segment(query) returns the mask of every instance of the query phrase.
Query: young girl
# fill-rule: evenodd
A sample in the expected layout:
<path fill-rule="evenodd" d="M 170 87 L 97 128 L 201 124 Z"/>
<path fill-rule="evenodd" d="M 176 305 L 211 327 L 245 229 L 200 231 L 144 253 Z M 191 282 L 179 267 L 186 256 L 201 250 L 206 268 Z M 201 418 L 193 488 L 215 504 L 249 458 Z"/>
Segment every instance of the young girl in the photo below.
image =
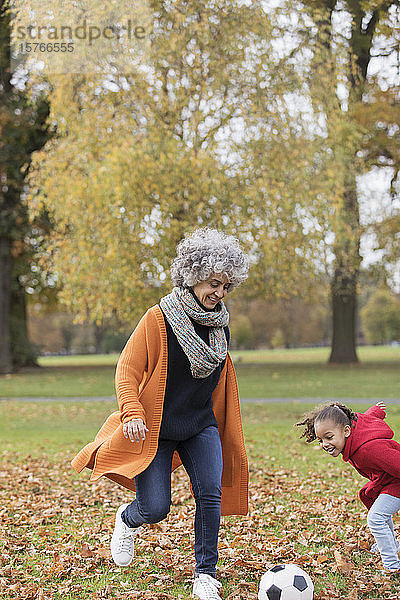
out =
<path fill-rule="evenodd" d="M 295 425 L 305 427 L 301 437 L 305 437 L 308 443 L 317 439 L 323 449 L 333 457 L 337 457 L 341 454 L 344 461 L 349 462 L 361 475 L 370 480 L 359 492 L 360 499 L 369 510 L 367 518 L 368 526 L 376 541 L 371 550 L 377 549 L 380 553 L 385 571 L 389 573 L 400 573 L 399 544 L 395 536 L 392 516 L 400 510 L 400 444 L 392 439 L 394 434 L 390 427 L 384 422 L 386 405 L 382 402 L 378 402 L 364 413 L 354 413 L 343 404 L 333 403 L 321 406 L 304 415 L 303 420 Z"/>

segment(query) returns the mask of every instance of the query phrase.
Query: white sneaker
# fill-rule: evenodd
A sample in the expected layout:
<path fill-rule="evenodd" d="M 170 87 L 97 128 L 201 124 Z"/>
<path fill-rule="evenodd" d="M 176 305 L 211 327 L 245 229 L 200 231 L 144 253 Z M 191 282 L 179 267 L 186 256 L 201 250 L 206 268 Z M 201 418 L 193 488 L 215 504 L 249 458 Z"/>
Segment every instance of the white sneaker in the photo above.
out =
<path fill-rule="evenodd" d="M 119 508 L 116 514 L 115 521 L 115 526 L 110 545 L 112 557 L 115 563 L 119 566 L 128 566 L 131 562 L 134 556 L 134 539 L 140 528 L 130 528 L 122 521 L 121 514 L 129 504 L 122 504 Z"/>
<path fill-rule="evenodd" d="M 222 600 L 221 596 L 218 594 L 217 589 L 222 588 L 222 584 L 208 574 L 200 573 L 195 579 L 193 584 L 192 597 L 194 598 L 198 598 L 201 600 Z"/>

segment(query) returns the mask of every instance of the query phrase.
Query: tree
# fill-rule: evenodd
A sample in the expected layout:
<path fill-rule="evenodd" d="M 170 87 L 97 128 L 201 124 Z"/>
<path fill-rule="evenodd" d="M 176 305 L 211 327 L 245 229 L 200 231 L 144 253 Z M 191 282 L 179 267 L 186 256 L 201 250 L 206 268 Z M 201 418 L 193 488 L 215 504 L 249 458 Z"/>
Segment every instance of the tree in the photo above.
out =
<path fill-rule="evenodd" d="M 15 367 L 35 364 L 36 352 L 28 339 L 26 323 L 26 299 L 24 287 L 21 283 L 21 278 L 29 269 L 28 261 L 30 250 L 27 239 L 31 230 L 26 207 L 24 182 L 30 165 L 32 153 L 41 148 L 49 137 L 47 121 L 49 106 L 46 99 L 39 97 L 33 102 L 24 92 L 17 89 L 13 83 L 13 74 L 10 70 L 10 18 L 8 10 L 8 3 L 2 0 L 0 4 L 0 130 L 1 134 L 0 149 L 0 176 L 2 185 L 0 193 L 0 372 L 5 373 L 9 372 Z"/>
<path fill-rule="evenodd" d="M 392 169 L 392 195 L 398 181 L 399 116 L 398 91 L 394 77 L 383 82 L 370 74 L 369 68 L 379 48 L 384 47 L 383 54 L 398 63 L 399 14 L 395 2 L 375 2 L 324 0 L 305 0 L 301 3 L 283 2 L 276 10 L 275 22 L 278 35 L 288 43 L 276 46 L 281 62 L 293 62 L 295 74 L 283 98 L 283 108 L 272 113 L 266 111 L 260 94 L 260 107 L 254 114 L 254 127 L 257 134 L 248 144 L 253 183 L 258 180 L 259 184 L 250 186 L 247 202 L 256 216 L 251 235 L 257 242 L 257 251 L 260 259 L 257 277 L 261 288 L 269 295 L 269 286 L 276 291 L 280 287 L 273 284 L 275 275 L 281 277 L 280 269 L 274 271 L 273 255 L 283 261 L 294 283 L 286 290 L 284 277 L 279 291 L 281 295 L 312 293 L 312 280 L 326 272 L 331 280 L 330 292 L 333 318 L 333 330 L 330 362 L 356 362 L 356 312 L 360 265 L 360 239 L 368 231 L 360 222 L 359 189 L 360 177 L 374 167 L 388 167 Z M 397 211 L 378 224 L 381 215 L 376 211 L 375 229 L 380 246 L 386 248 L 385 257 L 395 260 Z M 277 209 L 281 216 L 277 230 L 271 226 L 271 215 Z M 271 203 L 271 195 L 281 195 L 281 206 Z M 276 133 L 275 142 L 270 135 L 271 128 Z M 299 282 L 298 272 L 304 279 Z M 284 170 L 276 165 L 286 165 Z"/>
<path fill-rule="evenodd" d="M 332 277 L 331 295 L 334 315 L 332 361 L 356 361 L 354 334 L 361 230 L 356 183 L 368 162 L 362 153 L 374 143 L 361 119 L 361 107 L 371 100 L 364 62 L 355 56 L 356 38 L 370 57 L 373 35 L 385 26 L 386 3 L 371 20 L 367 5 L 350 2 L 346 15 L 356 14 L 353 37 L 341 36 L 333 25 L 337 2 L 323 0 L 304 2 L 288 52 L 282 56 L 281 37 L 287 35 L 288 24 L 266 14 L 261 3 L 221 2 L 166 3 L 160 0 L 152 4 L 154 23 L 151 55 L 146 72 L 135 72 L 125 78 L 109 75 L 94 79 L 83 74 L 51 81 L 52 119 L 58 124 L 59 138 L 35 156 L 30 202 L 34 211 L 44 203 L 57 224 L 49 252 L 63 284 L 61 296 L 67 307 L 81 318 L 99 322 L 115 314 L 122 320 L 133 320 L 169 289 L 168 268 L 178 240 L 188 231 L 202 224 L 221 227 L 241 238 L 254 263 L 247 286 L 256 295 L 272 298 L 312 297 L 316 279 L 327 273 Z M 340 101 L 335 92 L 340 81 L 348 90 L 346 101 Z M 289 1 L 288 15 L 293 16 L 294 4 Z"/>
<path fill-rule="evenodd" d="M 387 289 L 380 289 L 373 294 L 361 311 L 363 326 L 366 331 L 368 340 L 374 344 L 380 344 L 387 343 L 400 338 L 400 301 Z"/>
<path fill-rule="evenodd" d="M 239 289 L 237 295 L 228 301 L 232 319 L 232 339 L 234 336 L 233 329 L 238 318 L 245 315 L 251 326 L 251 347 L 274 347 L 278 344 L 288 348 L 314 344 L 326 344 L 330 337 L 327 327 L 329 323 L 328 307 L 326 297 L 326 286 L 320 282 L 316 282 L 313 299 L 307 301 L 298 296 L 280 298 L 273 301 L 260 298 L 252 299 L 246 298 L 246 288 Z"/>
<path fill-rule="evenodd" d="M 388 107 L 398 92 L 393 86 L 386 94 L 380 90 L 377 80 L 370 75 L 369 70 L 374 54 L 374 42 L 378 35 L 385 41 L 385 55 L 396 57 L 397 45 L 395 32 L 399 25 L 398 10 L 394 2 L 382 0 L 378 2 L 348 0 L 342 4 L 334 0 L 305 0 L 304 4 L 317 30 L 314 40 L 314 52 L 309 79 L 310 91 L 315 113 L 324 115 L 327 134 L 325 147 L 333 154 L 336 171 L 341 179 L 343 190 L 340 202 L 334 204 L 333 232 L 336 238 L 332 247 L 334 254 L 334 270 L 331 282 L 331 294 L 333 314 L 333 336 L 330 362 L 357 362 L 355 340 L 357 293 L 360 264 L 360 239 L 363 232 L 360 221 L 357 187 L 357 178 L 371 168 L 374 163 L 379 166 L 388 165 L 394 167 L 394 180 L 398 174 L 398 144 L 394 143 L 398 133 L 396 127 L 396 108 L 386 112 L 381 109 L 384 104 Z M 342 26 L 340 30 L 335 23 L 344 7 L 348 16 L 342 16 Z M 337 92 L 338 84 L 342 86 L 342 99 Z"/>
<path fill-rule="evenodd" d="M 248 348 L 254 347 L 254 334 L 251 322 L 248 316 L 244 314 L 239 314 L 231 321 L 231 334 L 232 338 L 233 346 L 239 349 Z"/>
<path fill-rule="evenodd" d="M 251 209 L 251 194 L 246 192 L 246 177 L 251 167 L 243 150 L 242 137 L 248 135 L 247 124 L 251 124 L 254 106 L 261 103 L 277 109 L 288 80 L 293 79 L 293 67 L 270 65 L 270 48 L 265 39 L 272 27 L 260 4 L 255 2 L 248 6 L 240 2 L 177 2 L 172 5 L 161 1 L 154 3 L 154 31 L 149 72 L 131 74 L 123 85 L 118 77 L 113 78 L 114 92 L 107 92 L 105 82 L 78 75 L 53 82 L 51 118 L 59 124 L 59 138 L 36 155 L 31 177 L 31 206 L 36 210 L 44 203 L 49 209 L 57 225 L 51 244 L 54 265 L 63 282 L 60 297 L 70 310 L 82 319 L 100 320 L 111 318 L 115 311 L 121 320 L 133 320 L 169 289 L 168 270 L 177 243 L 186 232 L 201 225 L 217 226 L 237 235 L 256 258 L 259 240 L 252 236 L 247 222 L 256 218 Z M 286 237 L 277 236 L 271 254 L 276 272 L 274 283 L 289 285 L 291 275 L 296 272 L 300 288 L 306 267 L 312 263 L 304 248 L 303 255 L 293 252 L 294 244 L 305 246 L 306 238 L 302 226 L 298 226 Z M 268 226 L 275 231 L 279 230 L 282 217 L 282 197 L 278 162 L 271 192 L 271 216 Z M 296 139 L 297 150 L 290 164 L 297 174 L 293 186 L 301 180 L 299 161 L 301 141 Z M 277 253 L 290 246 L 286 261 L 276 262 Z M 274 70 L 274 82 L 267 87 L 263 86 L 267 72 Z M 288 153 L 276 143 L 277 162 Z M 305 191 L 296 195 L 305 200 Z"/>

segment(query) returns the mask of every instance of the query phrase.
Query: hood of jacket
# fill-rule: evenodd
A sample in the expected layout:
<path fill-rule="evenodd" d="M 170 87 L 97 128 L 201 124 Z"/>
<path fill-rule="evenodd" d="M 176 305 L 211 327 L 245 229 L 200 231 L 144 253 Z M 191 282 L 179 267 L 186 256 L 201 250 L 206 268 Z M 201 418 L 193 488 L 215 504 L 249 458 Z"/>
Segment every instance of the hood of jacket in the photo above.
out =
<path fill-rule="evenodd" d="M 343 460 L 348 461 L 357 450 L 366 443 L 373 440 L 384 439 L 391 439 L 394 437 L 394 433 L 384 420 L 381 418 L 363 413 L 356 413 L 357 420 L 352 423 L 350 436 L 347 438 L 345 446 L 343 450 Z"/>

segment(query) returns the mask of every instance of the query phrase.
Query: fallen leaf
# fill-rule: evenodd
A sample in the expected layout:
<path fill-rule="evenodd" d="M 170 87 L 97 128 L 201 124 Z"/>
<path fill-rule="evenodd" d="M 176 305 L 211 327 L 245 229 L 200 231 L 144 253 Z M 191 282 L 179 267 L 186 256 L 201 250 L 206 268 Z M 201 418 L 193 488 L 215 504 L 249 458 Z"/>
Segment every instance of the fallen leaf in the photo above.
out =
<path fill-rule="evenodd" d="M 353 570 L 353 566 L 350 562 L 346 561 L 342 554 L 337 550 L 334 550 L 334 556 L 338 572 L 343 573 L 347 573 Z"/>
<path fill-rule="evenodd" d="M 111 559 L 112 557 L 110 548 L 104 547 L 100 547 L 95 550 L 94 550 L 92 555 L 96 555 L 102 557 L 102 558 Z"/>
<path fill-rule="evenodd" d="M 80 551 L 80 555 L 84 558 L 90 558 L 94 556 L 95 556 L 95 554 L 89 547 L 87 543 L 83 543 L 81 548 Z"/>
<path fill-rule="evenodd" d="M 51 517 L 57 516 L 58 512 L 53 508 L 48 508 L 50 509 L 45 509 L 41 514 L 42 517 L 50 518 Z"/>
<path fill-rule="evenodd" d="M 329 557 L 323 554 L 319 554 L 317 558 L 317 565 L 321 564 L 328 561 L 329 559 Z"/>
<path fill-rule="evenodd" d="M 132 570 L 122 570 L 114 566 L 110 558 L 109 544 L 117 507 L 131 498 L 124 489 L 104 478 L 95 482 L 73 474 L 64 450 L 50 460 L 45 456 L 20 458 L 9 450 L 0 451 L 0 470 L 3 474 L 0 490 L 0 539 L 4 540 L 0 565 L 0 596 L 12 600 L 53 600 L 57 597 L 78 599 L 85 593 L 86 600 L 185 600 L 190 594 L 195 564 L 193 552 L 195 504 L 190 492 L 190 484 L 184 469 L 177 469 L 172 478 L 173 500 L 168 518 L 156 525 L 145 527 L 135 541 L 137 555 Z M 249 489 L 250 516 L 223 516 L 219 538 L 218 579 L 224 582 L 225 598 L 232 600 L 256 600 L 258 581 L 264 572 L 275 564 L 292 563 L 299 565 L 310 575 L 317 589 L 314 600 L 400 600 L 400 581 L 382 574 L 380 557 L 365 552 L 372 542 L 361 503 L 346 503 L 342 493 L 343 479 L 349 475 L 337 461 L 328 472 L 309 471 L 300 474 L 294 469 L 273 469 L 273 459 L 253 453 Z M 57 407 L 64 419 L 66 411 L 73 411 L 85 418 L 84 406 Z M 332 570 L 339 574 L 340 590 L 331 582 Z M 352 550 L 364 556 L 352 566 Z M 55 411 L 56 407 L 49 403 L 42 410 Z M 37 482 L 27 484 L 29 472 Z M 350 483 L 355 495 L 358 482 Z M 299 539 L 308 544 L 300 547 Z M 100 585 L 106 571 L 108 575 Z"/>

